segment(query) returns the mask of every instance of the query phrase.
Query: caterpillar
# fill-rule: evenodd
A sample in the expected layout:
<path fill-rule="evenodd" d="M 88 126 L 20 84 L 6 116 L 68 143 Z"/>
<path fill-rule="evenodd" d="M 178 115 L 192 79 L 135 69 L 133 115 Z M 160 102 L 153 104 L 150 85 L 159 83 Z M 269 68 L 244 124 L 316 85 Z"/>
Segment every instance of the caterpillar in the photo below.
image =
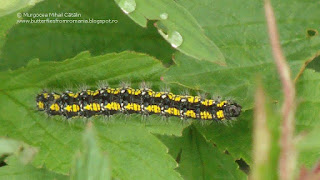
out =
<path fill-rule="evenodd" d="M 200 96 L 178 95 L 168 92 L 156 92 L 149 88 L 144 88 L 136 89 L 129 87 L 115 88 L 106 87 L 95 90 L 90 90 L 88 89 L 75 93 L 71 91 L 66 91 L 61 94 L 53 92 L 50 93 L 45 91 L 36 96 L 37 109 L 40 111 L 44 111 L 49 115 L 59 115 L 67 117 L 65 118 L 80 117 L 87 117 L 87 118 L 98 115 L 103 115 L 110 116 L 117 113 L 130 114 L 137 113 L 143 115 L 159 114 L 166 117 L 173 116 L 179 117 L 182 119 L 186 119 L 215 120 L 220 121 L 229 120 L 240 115 L 241 111 L 241 106 L 233 101 L 227 100 L 222 101 L 218 100 L 202 98 Z"/>

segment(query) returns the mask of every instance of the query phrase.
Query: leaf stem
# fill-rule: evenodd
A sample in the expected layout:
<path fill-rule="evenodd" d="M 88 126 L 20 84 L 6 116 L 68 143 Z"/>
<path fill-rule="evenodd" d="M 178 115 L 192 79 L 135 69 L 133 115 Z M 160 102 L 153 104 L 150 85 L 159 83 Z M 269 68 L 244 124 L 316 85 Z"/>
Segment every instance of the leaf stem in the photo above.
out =
<path fill-rule="evenodd" d="M 295 152 L 293 144 L 294 121 L 295 107 L 295 90 L 293 82 L 290 75 L 290 70 L 285 58 L 282 52 L 274 14 L 272 6 L 270 0 L 265 0 L 265 14 L 267 22 L 269 37 L 275 62 L 280 79 L 282 83 L 282 87 L 284 95 L 284 101 L 282 107 L 282 120 L 281 131 L 280 144 L 281 150 L 280 154 L 279 165 L 280 179 L 285 180 L 292 179 L 292 175 L 294 170 L 295 160 Z"/>

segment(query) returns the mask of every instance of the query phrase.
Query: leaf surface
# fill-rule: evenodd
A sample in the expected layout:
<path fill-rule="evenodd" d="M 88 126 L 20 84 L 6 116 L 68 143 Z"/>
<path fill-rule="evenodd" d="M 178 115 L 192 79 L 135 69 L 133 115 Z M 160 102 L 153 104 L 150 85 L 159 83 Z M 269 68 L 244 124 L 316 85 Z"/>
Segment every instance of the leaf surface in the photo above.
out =
<path fill-rule="evenodd" d="M 81 151 L 78 155 L 75 161 L 75 164 L 71 171 L 71 179 L 76 180 L 96 180 L 109 180 L 111 179 L 111 175 L 109 159 L 106 155 L 101 153 L 96 140 L 95 137 L 95 132 L 93 128 L 91 123 L 88 123 L 87 128 L 83 136 L 83 139 Z"/>
<path fill-rule="evenodd" d="M 244 173 L 239 170 L 236 163 L 231 156 L 225 153 L 210 143 L 206 141 L 203 137 L 193 125 L 183 131 L 183 137 L 178 137 L 158 136 L 169 148 L 169 152 L 176 160 L 179 164 L 177 171 L 181 173 L 182 177 L 185 179 L 234 179 L 247 179 L 247 177 Z"/>
<path fill-rule="evenodd" d="M 173 84 L 178 84 L 191 89 L 196 89 L 215 97 L 219 96 L 223 99 L 232 99 L 239 103 L 245 111 L 231 127 L 227 127 L 220 125 L 209 127 L 199 128 L 200 133 L 219 147 L 228 150 L 234 157 L 245 159 L 249 164 L 251 163 L 252 119 L 253 97 L 256 87 L 256 78 L 260 76 L 265 86 L 266 93 L 276 105 L 275 108 L 281 109 L 282 95 L 281 86 L 271 52 L 265 20 L 263 5 L 263 1 L 234 1 L 230 0 L 224 1 L 210 1 L 204 0 L 198 3 L 191 1 L 178 1 L 175 2 L 184 7 L 197 21 L 203 29 L 208 38 L 214 42 L 220 48 L 226 59 L 228 66 L 224 67 L 218 66 L 209 62 L 200 62 L 194 59 L 178 53 L 175 57 L 175 61 L 176 65 L 171 67 L 164 77 L 164 81 Z M 307 29 L 314 29 L 318 30 L 319 12 L 320 4 L 309 1 L 290 0 L 289 2 L 277 1 L 272 2 L 274 9 L 280 36 L 280 42 L 282 46 L 286 57 L 291 69 L 293 79 L 303 72 L 304 63 L 313 58 L 319 53 L 320 45 L 320 35 L 308 36 Z M 297 127 L 305 121 L 299 116 L 297 120 Z M 319 124 L 318 119 L 311 118 L 314 124 Z M 308 111 L 307 109 L 297 110 L 301 113 Z M 304 11 L 308 8 L 308 12 Z"/>
<path fill-rule="evenodd" d="M 5 34 L 5 42 L 4 46 L 0 51 L 2 54 L 0 57 L 0 69 L 4 70 L 9 68 L 14 69 L 26 65 L 30 59 L 38 58 L 42 61 L 60 61 L 67 58 L 71 58 L 83 51 L 89 51 L 94 55 L 101 55 L 107 53 L 120 52 L 129 50 L 146 53 L 161 60 L 166 64 L 172 63 L 171 57 L 174 50 L 158 33 L 151 23 L 148 28 L 143 28 L 133 22 L 125 15 L 122 12 L 113 1 L 97 0 L 93 2 L 90 0 L 47 0 L 36 4 L 32 9 L 21 11 L 23 17 L 19 20 L 56 20 L 79 20 L 104 21 L 106 22 L 94 23 L 26 23 L 21 22 L 15 26 L 11 26 L 9 32 Z M 82 17 L 68 17 L 67 13 L 76 13 Z M 50 17 L 36 17 L 40 14 L 46 14 Z M 1 28 L 7 22 L 0 19 Z M 62 17 L 57 16 L 62 13 Z M 16 17 L 18 15 L 12 14 Z"/>
<path fill-rule="evenodd" d="M 36 111 L 35 96 L 45 88 L 60 92 L 66 90 L 67 86 L 76 91 L 80 83 L 96 88 L 96 82 L 103 80 L 108 80 L 110 86 L 117 87 L 120 81 L 129 80 L 136 89 L 141 81 L 152 82 L 155 89 L 159 89 L 159 85 L 161 85 L 160 76 L 165 69 L 159 61 L 146 55 L 128 52 L 108 54 L 101 56 L 91 57 L 89 53 L 85 52 L 73 58 L 60 62 L 50 62 L 40 63 L 34 60 L 27 67 L 14 71 L 0 72 L 0 110 L 4 112 L 0 116 L 0 135 L 4 135 L 21 140 L 33 146 L 39 147 L 39 154 L 32 163 L 37 167 L 45 165 L 50 170 L 64 174 L 70 171 L 73 156 L 81 141 L 81 135 L 84 129 L 83 119 L 74 118 L 67 121 L 62 117 L 49 117 L 44 113 Z M 123 179 L 146 179 L 150 177 L 157 179 L 165 178 L 174 179 L 181 179 L 178 173 L 173 170 L 177 167 L 174 159 L 167 154 L 167 148 L 154 136 L 150 132 L 179 135 L 187 124 L 181 125 L 178 118 L 172 119 L 173 123 L 166 124 L 157 116 L 150 116 L 150 121 L 141 122 L 141 116 L 126 117 L 122 115 L 115 115 L 108 121 L 101 116 L 92 118 L 97 130 L 98 141 L 102 150 L 107 152 L 110 156 L 110 162 L 113 169 L 112 174 L 116 177 Z"/>
<path fill-rule="evenodd" d="M 1 2 L 0 13 L 0 17 L 3 16 L 10 14 L 20 9 L 27 8 L 34 5 L 40 1 L 43 1 L 41 0 L 2 0 Z"/>
<path fill-rule="evenodd" d="M 205 60 L 210 62 L 214 62 L 220 64 L 225 64 L 225 59 L 223 55 L 219 49 L 214 43 L 214 42 L 207 38 L 202 28 L 195 17 L 186 9 L 178 3 L 174 1 L 168 0 L 153 1 L 143 0 L 115 0 L 121 9 L 130 17 L 137 23 L 144 27 L 146 27 L 147 19 L 152 20 L 158 20 L 157 25 L 160 34 L 174 47 L 183 53 L 196 59 L 201 60 Z"/>
<path fill-rule="evenodd" d="M 42 180 L 42 179 L 51 180 L 65 180 L 69 179 L 68 176 L 63 175 L 50 171 L 44 168 L 36 168 L 31 165 L 23 165 L 17 162 L 10 164 L 0 168 L 0 179 L 20 180 L 23 179 Z"/>

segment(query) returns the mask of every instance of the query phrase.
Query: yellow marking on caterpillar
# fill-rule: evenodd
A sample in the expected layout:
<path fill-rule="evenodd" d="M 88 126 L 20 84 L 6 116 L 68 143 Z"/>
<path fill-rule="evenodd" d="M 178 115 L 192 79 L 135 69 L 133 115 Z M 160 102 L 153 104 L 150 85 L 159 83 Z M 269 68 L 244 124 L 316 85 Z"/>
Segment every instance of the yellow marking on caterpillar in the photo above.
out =
<path fill-rule="evenodd" d="M 210 100 L 206 99 L 200 103 L 202 103 L 202 104 L 206 106 L 210 106 L 213 105 L 214 101 L 215 100 Z"/>
<path fill-rule="evenodd" d="M 79 93 L 68 93 L 68 94 L 70 97 L 77 98 L 79 95 Z"/>
<path fill-rule="evenodd" d="M 93 96 L 95 96 L 99 94 L 99 90 L 91 91 L 93 90 L 87 90 L 87 94 Z"/>
<path fill-rule="evenodd" d="M 182 96 L 178 95 L 175 95 L 173 100 L 179 102 L 181 100 Z"/>
<path fill-rule="evenodd" d="M 198 103 L 200 101 L 200 97 L 196 96 L 188 96 L 187 99 L 189 103 Z"/>
<path fill-rule="evenodd" d="M 148 90 L 148 95 L 152 97 L 153 95 L 154 97 L 154 91 L 150 90 Z"/>
<path fill-rule="evenodd" d="M 212 117 L 211 113 L 210 113 L 207 111 L 202 111 L 204 112 L 200 112 L 200 118 L 204 120 L 208 120 L 209 118 L 209 120 L 213 118 Z"/>
<path fill-rule="evenodd" d="M 114 89 L 112 88 L 107 88 L 107 92 L 110 93 L 114 91 Z"/>
<path fill-rule="evenodd" d="M 196 113 L 192 110 L 187 110 L 186 115 L 187 117 L 196 118 Z"/>
<path fill-rule="evenodd" d="M 60 98 L 61 96 L 57 94 L 53 94 L 54 98 L 54 100 L 56 100 Z"/>
<path fill-rule="evenodd" d="M 120 89 L 118 88 L 116 89 L 112 88 L 108 88 L 107 91 L 108 93 L 115 94 L 119 94 L 120 93 Z"/>
<path fill-rule="evenodd" d="M 44 103 L 41 101 L 39 101 L 38 104 L 38 108 L 40 109 L 44 109 Z"/>
<path fill-rule="evenodd" d="M 134 94 L 135 92 L 135 90 L 130 88 L 127 89 L 128 94 Z"/>
<path fill-rule="evenodd" d="M 169 93 L 167 94 L 168 98 L 172 100 L 174 97 L 175 96 L 171 93 Z"/>
<path fill-rule="evenodd" d="M 140 95 L 141 94 L 141 90 L 135 90 L 134 96 L 135 95 Z"/>
<path fill-rule="evenodd" d="M 72 107 L 72 112 L 79 112 L 80 108 L 80 106 L 76 104 L 73 104 Z"/>
<path fill-rule="evenodd" d="M 128 94 L 135 95 L 140 95 L 141 94 L 141 90 L 131 89 L 133 88 L 128 88 L 127 90 Z"/>
<path fill-rule="evenodd" d="M 86 110 L 87 110 L 91 111 L 92 109 L 92 108 L 91 104 L 87 104 L 84 108 Z"/>
<path fill-rule="evenodd" d="M 171 98 L 169 96 L 172 94 L 165 92 L 154 92 L 156 93 L 154 97 L 161 97 L 165 95 L 165 96 Z"/>
<path fill-rule="evenodd" d="M 79 105 L 75 104 L 71 105 L 67 105 L 65 108 L 65 110 L 67 110 L 69 112 L 79 112 L 80 108 Z"/>
<path fill-rule="evenodd" d="M 180 110 L 176 108 L 168 108 L 167 112 L 170 114 L 177 116 L 180 116 Z"/>
<path fill-rule="evenodd" d="M 47 99 L 49 97 L 48 93 L 43 93 L 44 98 Z"/>
<path fill-rule="evenodd" d="M 115 102 L 110 102 L 112 103 L 108 103 L 105 107 L 106 109 L 111 110 L 120 110 L 120 104 Z"/>
<path fill-rule="evenodd" d="M 223 107 L 226 102 L 227 104 L 227 101 L 224 101 L 220 102 L 218 105 L 217 103 L 217 107 Z"/>
<path fill-rule="evenodd" d="M 80 106 L 76 104 L 73 104 L 73 112 L 78 112 L 80 110 Z"/>
<path fill-rule="evenodd" d="M 84 109 L 91 111 L 100 111 L 101 106 L 99 106 L 101 105 L 97 103 L 94 103 L 86 105 Z"/>
<path fill-rule="evenodd" d="M 71 105 L 67 105 L 65 108 L 65 110 L 67 110 L 69 112 L 73 111 L 72 110 L 72 106 Z"/>
<path fill-rule="evenodd" d="M 159 114 L 161 111 L 161 107 L 157 105 L 150 105 L 146 108 L 149 112 L 153 112 Z"/>
<path fill-rule="evenodd" d="M 140 104 L 132 103 L 128 103 L 128 104 L 125 108 L 128 110 L 138 111 L 137 112 L 141 110 L 141 108 Z"/>
<path fill-rule="evenodd" d="M 196 98 L 192 96 L 188 96 L 187 99 L 188 102 L 190 103 L 194 103 L 195 99 Z"/>
<path fill-rule="evenodd" d="M 161 97 L 162 94 L 159 92 L 158 92 L 153 96 L 157 98 L 160 97 Z"/>
<path fill-rule="evenodd" d="M 222 110 L 218 110 L 220 111 L 217 111 L 216 115 L 218 119 L 219 119 L 223 120 L 224 118 L 224 114 Z"/>
<path fill-rule="evenodd" d="M 50 106 L 50 110 L 55 111 L 59 111 L 60 109 L 59 105 L 56 103 L 55 103 Z"/>
<path fill-rule="evenodd" d="M 127 88 L 129 89 L 126 89 L 128 93 L 128 94 L 133 95 L 138 95 L 135 93 L 139 91 L 131 88 Z"/>
<path fill-rule="evenodd" d="M 100 104 L 96 103 L 93 103 L 93 111 L 100 111 Z"/>
<path fill-rule="evenodd" d="M 113 94 L 119 94 L 120 93 L 120 89 L 118 88 L 114 90 L 116 91 L 113 92 Z"/>

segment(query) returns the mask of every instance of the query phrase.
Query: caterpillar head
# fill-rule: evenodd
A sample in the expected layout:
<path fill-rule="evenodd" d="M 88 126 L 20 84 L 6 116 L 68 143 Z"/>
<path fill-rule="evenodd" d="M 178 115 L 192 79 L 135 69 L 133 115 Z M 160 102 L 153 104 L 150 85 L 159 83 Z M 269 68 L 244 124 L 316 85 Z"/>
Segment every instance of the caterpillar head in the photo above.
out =
<path fill-rule="evenodd" d="M 226 119 L 230 119 L 234 117 L 238 117 L 241 113 L 241 111 L 242 107 L 238 104 L 230 101 L 228 101 L 223 105 L 222 109 L 223 108 L 224 115 Z"/>

